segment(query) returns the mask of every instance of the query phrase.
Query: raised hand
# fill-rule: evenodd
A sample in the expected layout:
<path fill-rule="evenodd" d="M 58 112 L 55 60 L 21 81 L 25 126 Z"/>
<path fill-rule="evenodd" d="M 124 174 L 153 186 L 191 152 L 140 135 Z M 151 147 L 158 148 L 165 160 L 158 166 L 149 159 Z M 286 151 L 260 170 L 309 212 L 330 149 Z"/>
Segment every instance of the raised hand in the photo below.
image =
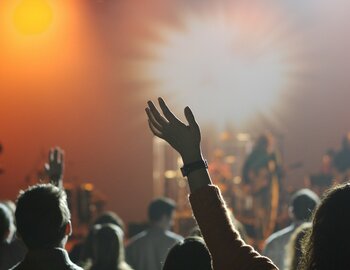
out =
<path fill-rule="evenodd" d="M 159 98 L 158 101 L 163 114 L 163 116 L 155 106 L 152 101 L 149 101 L 146 110 L 149 126 L 154 135 L 168 142 L 181 156 L 185 164 L 200 160 L 202 158 L 200 146 L 201 136 L 200 129 L 190 108 L 186 107 L 184 111 L 185 116 L 188 122 L 188 125 L 179 120 L 170 110 L 162 98 Z"/>
<path fill-rule="evenodd" d="M 58 147 L 57 147 L 50 149 L 49 154 L 48 163 L 45 164 L 45 170 L 48 175 L 50 183 L 54 184 L 56 186 L 62 188 L 63 186 L 63 182 L 62 184 L 63 179 L 64 165 L 64 151 Z"/>

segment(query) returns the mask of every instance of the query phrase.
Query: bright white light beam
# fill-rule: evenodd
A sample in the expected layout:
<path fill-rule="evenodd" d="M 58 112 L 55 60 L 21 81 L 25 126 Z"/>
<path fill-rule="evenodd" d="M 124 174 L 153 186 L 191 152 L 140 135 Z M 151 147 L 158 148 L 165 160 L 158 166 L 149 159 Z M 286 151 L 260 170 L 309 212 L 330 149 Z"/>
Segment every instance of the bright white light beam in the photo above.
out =
<path fill-rule="evenodd" d="M 271 19 L 271 14 L 263 14 L 259 10 L 253 17 L 250 10 L 249 16 L 231 14 L 227 11 L 214 12 L 210 9 L 210 15 L 198 15 L 188 14 L 183 16 L 181 28 L 158 27 L 162 42 L 149 42 L 147 46 L 147 53 L 155 57 L 139 62 L 139 73 L 143 81 L 151 81 L 159 94 L 175 98 L 177 103 L 184 105 L 191 104 L 203 119 L 210 121 L 221 119 L 226 122 L 231 121 L 238 125 L 252 119 L 259 113 L 267 113 L 276 104 L 283 93 L 290 86 L 292 78 L 291 73 L 294 69 L 294 61 L 290 61 L 290 54 L 291 48 L 285 42 L 281 42 L 281 33 Z"/>

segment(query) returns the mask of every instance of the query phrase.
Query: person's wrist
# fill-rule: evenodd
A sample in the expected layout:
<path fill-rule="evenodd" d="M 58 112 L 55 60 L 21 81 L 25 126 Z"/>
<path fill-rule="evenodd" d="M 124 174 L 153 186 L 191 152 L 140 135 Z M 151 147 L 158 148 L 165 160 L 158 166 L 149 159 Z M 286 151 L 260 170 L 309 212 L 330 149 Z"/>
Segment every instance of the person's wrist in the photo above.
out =
<path fill-rule="evenodd" d="M 193 151 L 189 151 L 185 153 L 181 154 L 182 160 L 183 160 L 183 164 L 185 165 L 198 161 L 203 160 L 202 154 L 200 149 L 197 149 Z"/>
<path fill-rule="evenodd" d="M 208 164 L 206 160 L 202 159 L 197 161 L 196 161 L 192 163 L 187 164 L 182 167 L 181 170 L 183 177 L 188 177 L 192 172 L 203 169 L 207 169 L 208 168 Z"/>

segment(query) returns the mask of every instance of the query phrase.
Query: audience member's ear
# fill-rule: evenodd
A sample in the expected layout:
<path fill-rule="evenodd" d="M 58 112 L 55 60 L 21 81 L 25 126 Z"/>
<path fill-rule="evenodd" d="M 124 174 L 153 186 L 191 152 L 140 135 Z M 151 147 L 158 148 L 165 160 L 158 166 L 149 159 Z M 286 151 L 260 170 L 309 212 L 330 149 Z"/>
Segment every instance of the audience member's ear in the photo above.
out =
<path fill-rule="evenodd" d="M 65 230 L 65 235 L 67 236 L 71 236 L 72 234 L 72 225 L 70 220 L 66 225 Z"/>

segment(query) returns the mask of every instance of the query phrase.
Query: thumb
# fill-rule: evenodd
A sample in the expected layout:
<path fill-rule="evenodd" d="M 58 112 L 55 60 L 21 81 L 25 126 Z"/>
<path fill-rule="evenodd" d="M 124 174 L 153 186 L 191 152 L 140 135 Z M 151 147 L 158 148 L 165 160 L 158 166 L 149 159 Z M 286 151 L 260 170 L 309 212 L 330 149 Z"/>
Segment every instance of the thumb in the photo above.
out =
<path fill-rule="evenodd" d="M 187 106 L 184 111 L 185 115 L 186 118 L 189 124 L 190 128 L 200 129 L 199 128 L 199 127 L 196 121 L 192 111 L 191 110 L 188 106 Z"/>

